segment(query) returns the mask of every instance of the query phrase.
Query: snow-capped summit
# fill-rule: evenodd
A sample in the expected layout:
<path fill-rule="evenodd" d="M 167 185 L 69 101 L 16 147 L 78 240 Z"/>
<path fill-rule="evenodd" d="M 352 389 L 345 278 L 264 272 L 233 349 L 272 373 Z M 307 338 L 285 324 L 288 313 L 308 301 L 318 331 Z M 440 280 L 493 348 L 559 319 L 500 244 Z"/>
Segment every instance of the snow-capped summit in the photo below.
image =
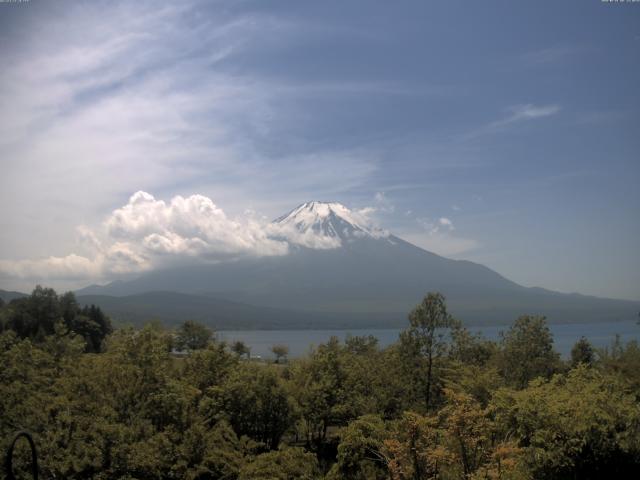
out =
<path fill-rule="evenodd" d="M 329 202 L 311 201 L 300 205 L 287 214 L 275 220 L 273 224 L 288 240 L 294 243 L 312 248 L 336 248 L 353 239 L 368 237 L 379 238 L 387 236 L 386 232 L 375 226 L 363 212 L 351 210 L 339 202 Z"/>

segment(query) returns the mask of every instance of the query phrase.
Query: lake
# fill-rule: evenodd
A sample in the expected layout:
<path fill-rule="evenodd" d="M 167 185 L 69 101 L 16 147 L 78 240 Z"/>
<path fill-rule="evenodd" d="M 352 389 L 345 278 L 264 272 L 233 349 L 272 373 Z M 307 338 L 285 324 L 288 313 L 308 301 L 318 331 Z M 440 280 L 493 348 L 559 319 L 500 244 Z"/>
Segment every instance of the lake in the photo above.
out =
<path fill-rule="evenodd" d="M 237 331 L 217 331 L 218 340 L 230 342 L 240 340 L 250 347 L 252 356 L 260 356 L 264 358 L 274 358 L 270 348 L 276 344 L 283 344 L 289 346 L 289 358 L 301 357 L 308 354 L 313 347 L 326 342 L 334 335 L 343 341 L 347 335 L 358 336 L 372 335 L 379 339 L 379 346 L 387 346 L 397 341 L 400 329 L 353 329 L 351 330 L 259 330 Z M 601 348 L 611 345 L 617 333 L 624 342 L 635 339 L 640 341 L 640 326 L 634 320 L 629 322 L 549 325 L 553 335 L 555 348 L 564 356 L 568 356 L 573 345 L 581 336 L 585 336 L 595 347 Z M 499 332 L 508 329 L 507 325 L 495 326 L 469 327 L 469 331 L 482 333 L 487 339 L 495 340 L 499 339 Z"/>

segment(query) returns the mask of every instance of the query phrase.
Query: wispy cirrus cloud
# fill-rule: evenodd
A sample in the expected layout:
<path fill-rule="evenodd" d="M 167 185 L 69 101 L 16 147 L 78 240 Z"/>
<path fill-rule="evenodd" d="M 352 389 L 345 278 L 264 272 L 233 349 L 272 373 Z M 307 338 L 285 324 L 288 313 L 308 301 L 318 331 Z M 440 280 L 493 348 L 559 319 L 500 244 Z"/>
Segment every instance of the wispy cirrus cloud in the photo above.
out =
<path fill-rule="evenodd" d="M 433 218 L 419 217 L 415 219 L 415 223 L 418 228 L 407 229 L 398 233 L 398 236 L 408 241 L 429 251 L 445 256 L 454 256 L 471 251 L 479 247 L 479 242 L 471 238 L 467 238 L 456 234 L 453 219 L 446 217 Z"/>
<path fill-rule="evenodd" d="M 584 50 L 575 46 L 565 45 L 557 45 L 528 52 L 522 55 L 521 59 L 524 65 L 531 67 L 546 66 L 565 61 L 570 57 L 579 53 Z"/>
<path fill-rule="evenodd" d="M 470 140 L 484 135 L 493 134 L 504 131 L 514 125 L 553 116 L 559 113 L 562 109 L 560 105 L 554 104 L 543 105 L 527 104 L 512 105 L 506 109 L 503 117 L 488 123 L 461 136 L 462 140 Z"/>
<path fill-rule="evenodd" d="M 454 257 L 474 250 L 480 246 L 479 242 L 473 239 L 460 237 L 445 233 L 430 234 L 426 234 L 419 232 L 400 233 L 398 236 L 428 251 L 444 256 Z"/>
<path fill-rule="evenodd" d="M 557 114 L 561 109 L 561 107 L 557 105 L 547 105 L 539 106 L 531 104 L 527 104 L 523 105 L 510 106 L 508 110 L 512 113 L 504 119 L 496 122 L 490 125 L 499 125 L 512 123 L 520 121 L 541 118 Z"/>
<path fill-rule="evenodd" d="M 446 217 L 441 217 L 437 219 L 433 220 L 428 218 L 416 218 L 416 222 L 430 235 L 441 233 L 443 231 L 450 232 L 455 229 L 452 220 Z"/>

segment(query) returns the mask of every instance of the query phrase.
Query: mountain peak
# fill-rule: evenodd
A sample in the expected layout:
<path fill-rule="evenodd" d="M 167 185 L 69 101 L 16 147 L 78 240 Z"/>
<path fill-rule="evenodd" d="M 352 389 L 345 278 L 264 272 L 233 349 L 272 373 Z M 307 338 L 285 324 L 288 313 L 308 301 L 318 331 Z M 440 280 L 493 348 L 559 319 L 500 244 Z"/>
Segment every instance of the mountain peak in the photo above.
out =
<path fill-rule="evenodd" d="M 357 226 L 358 221 L 354 217 L 354 213 L 341 203 L 335 202 L 310 201 L 300 205 L 285 215 L 277 219 L 275 223 L 288 223 L 292 221 L 304 224 L 308 226 L 328 218 L 333 215 Z"/>
<path fill-rule="evenodd" d="M 275 220 L 274 224 L 283 229 L 308 236 L 312 235 L 320 239 L 324 239 L 325 248 L 334 248 L 342 245 L 342 241 L 349 241 L 356 238 L 371 237 L 378 238 L 388 235 L 384 231 L 372 225 L 371 221 L 362 212 L 351 210 L 339 202 L 332 202 L 310 201 L 300 205 L 285 215 Z"/>

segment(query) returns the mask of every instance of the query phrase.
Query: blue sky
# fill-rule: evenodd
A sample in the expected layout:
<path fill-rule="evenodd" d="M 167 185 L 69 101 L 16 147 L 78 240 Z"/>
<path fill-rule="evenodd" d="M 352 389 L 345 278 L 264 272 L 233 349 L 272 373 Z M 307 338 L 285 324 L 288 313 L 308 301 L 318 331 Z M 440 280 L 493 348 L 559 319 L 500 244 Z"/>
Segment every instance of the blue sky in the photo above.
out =
<path fill-rule="evenodd" d="M 307 200 L 335 200 L 355 209 L 368 209 L 373 220 L 394 233 L 439 254 L 480 262 L 524 285 L 621 298 L 640 299 L 640 93 L 640 4 L 592 1 L 542 2 L 195 2 L 32 2 L 0 5 L 0 170 L 0 288 L 28 288 L 39 281 L 66 289 L 117 276 L 117 269 L 106 272 L 77 258 L 92 259 L 85 232 L 105 244 L 105 222 L 139 189 L 167 202 L 175 196 L 205 195 L 230 219 L 246 222 L 247 209 L 257 218 L 274 218 Z"/>

